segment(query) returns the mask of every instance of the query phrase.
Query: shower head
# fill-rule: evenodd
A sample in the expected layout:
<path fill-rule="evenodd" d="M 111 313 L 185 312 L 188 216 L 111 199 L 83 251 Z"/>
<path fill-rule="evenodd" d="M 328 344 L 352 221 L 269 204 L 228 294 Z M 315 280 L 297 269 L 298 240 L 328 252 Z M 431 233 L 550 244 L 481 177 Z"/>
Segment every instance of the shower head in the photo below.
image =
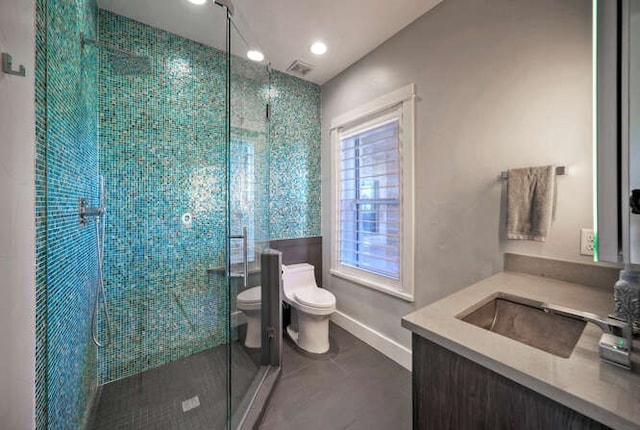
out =
<path fill-rule="evenodd" d="M 151 71 L 151 61 L 150 57 L 135 55 L 137 56 L 110 56 L 110 62 L 112 67 L 118 75 L 136 75 L 149 74 Z"/>
<path fill-rule="evenodd" d="M 83 49 L 86 44 L 90 44 L 104 49 L 108 52 L 111 64 L 116 73 L 122 75 L 136 75 L 147 74 L 151 72 L 151 58 L 147 56 L 142 56 L 126 50 L 101 42 L 97 40 L 85 37 L 84 33 L 81 33 L 81 45 Z"/>

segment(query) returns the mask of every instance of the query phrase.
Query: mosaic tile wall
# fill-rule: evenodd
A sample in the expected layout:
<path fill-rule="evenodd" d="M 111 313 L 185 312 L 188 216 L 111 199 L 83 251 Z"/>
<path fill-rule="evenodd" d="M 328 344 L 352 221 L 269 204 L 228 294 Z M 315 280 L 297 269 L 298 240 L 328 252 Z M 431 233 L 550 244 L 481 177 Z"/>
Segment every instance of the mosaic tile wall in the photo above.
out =
<path fill-rule="evenodd" d="M 105 287 L 112 315 L 114 342 L 99 352 L 99 379 L 102 383 L 128 376 L 178 359 L 223 343 L 226 336 L 226 290 L 223 276 L 208 274 L 207 269 L 224 265 L 226 197 L 225 124 L 225 65 L 223 53 L 191 41 L 101 9 L 99 13 L 100 40 L 152 58 L 151 73 L 134 76 L 120 75 L 105 55 L 101 55 L 99 79 L 100 142 L 101 148 L 100 171 L 105 176 L 108 209 L 104 267 Z M 185 225 L 182 220 L 184 214 L 190 214 L 192 222 Z"/>
<path fill-rule="evenodd" d="M 46 260 L 47 256 L 47 245 L 46 190 L 47 184 L 46 141 L 47 137 L 46 118 L 46 71 L 47 61 L 46 12 L 47 0 L 36 0 L 35 4 L 36 10 L 36 66 L 35 73 L 36 149 L 35 171 L 36 185 L 35 223 L 36 235 L 36 367 L 35 371 L 36 425 L 36 430 L 45 430 L 47 426 L 47 304 L 46 298 L 47 274 Z"/>
<path fill-rule="evenodd" d="M 37 429 L 59 429 L 82 428 L 96 388 L 96 351 L 90 336 L 91 312 L 97 273 L 95 236 L 92 228 L 78 226 L 78 201 L 82 196 L 96 205 L 97 179 L 97 55 L 82 50 L 79 36 L 82 31 L 91 37 L 95 35 L 97 8 L 95 0 L 38 0 L 37 4 L 36 137 L 36 168 L 37 332 L 36 375 Z"/>
<path fill-rule="evenodd" d="M 207 268 L 224 265 L 224 59 L 219 51 L 106 11 L 100 11 L 100 39 L 152 58 L 152 73 L 140 76 L 122 76 L 101 56 L 99 92 L 101 173 L 105 175 L 109 206 L 105 267 L 105 284 L 114 322 L 114 344 L 100 352 L 100 383 L 121 378 L 183 357 L 224 342 L 225 324 L 223 313 L 226 304 L 223 280 L 207 276 Z M 320 149 L 319 87 L 277 72 L 273 74 L 277 95 L 273 100 L 272 123 L 279 127 L 270 136 L 279 140 L 269 148 L 264 133 L 264 103 L 269 95 L 267 78 L 248 63 L 237 60 L 232 65 L 232 188 L 242 192 L 232 195 L 232 226 L 249 225 L 256 239 L 267 239 L 276 232 L 278 238 L 319 235 Z M 287 186 L 281 193 L 282 204 L 269 207 L 267 203 L 274 184 Z M 268 211 L 274 208 L 288 207 L 279 214 L 277 229 L 269 231 Z M 183 226 L 180 216 L 189 212 L 194 220 L 188 229 Z M 252 162 L 253 176 L 237 174 L 247 169 Z M 306 128 L 303 132 L 292 132 L 298 121 Z M 279 162 L 277 166 L 268 163 L 275 155 Z M 293 153 L 297 158 L 292 162 L 286 158 Z"/>
<path fill-rule="evenodd" d="M 249 245 L 249 260 L 254 261 L 255 252 L 251 245 L 256 241 L 263 242 L 269 240 L 269 147 L 267 133 L 266 108 L 269 98 L 269 77 L 267 69 L 263 66 L 234 56 L 231 65 L 231 123 L 230 176 L 231 208 L 230 219 L 232 235 L 242 234 L 242 227 L 248 227 Z M 231 263 L 242 263 L 242 240 L 232 242 L 231 254 Z"/>
<path fill-rule="evenodd" d="M 274 70 L 271 74 L 271 101 L 270 142 L 271 146 L 270 161 L 270 239 L 285 239 L 320 236 L 321 232 L 320 222 L 321 162 L 320 133 L 320 87 L 314 84 Z"/>
<path fill-rule="evenodd" d="M 224 342 L 224 280 L 208 274 L 206 269 L 223 264 L 225 207 L 224 88 L 224 64 L 221 52 L 104 11 L 99 12 L 100 39 L 152 57 L 152 74 L 123 77 L 103 54 L 90 45 L 82 52 L 79 39 L 80 32 L 96 38 L 96 0 L 37 0 L 37 158 L 36 162 L 37 294 L 37 428 L 80 428 L 95 391 L 96 351 L 90 340 L 90 325 L 96 273 L 95 239 L 92 227 L 80 228 L 77 222 L 77 199 L 88 196 L 92 205 L 98 205 L 97 176 L 98 151 L 96 137 L 100 139 L 100 168 L 106 179 L 109 223 L 106 245 L 105 286 L 110 302 L 115 339 L 111 346 L 99 352 L 97 375 L 100 383 L 130 375 Z M 250 65 L 236 61 L 233 69 L 232 168 L 234 176 L 233 188 L 246 191 L 251 180 L 255 197 L 232 196 L 238 209 L 233 225 L 252 224 L 256 240 L 319 235 L 319 199 L 320 185 L 319 87 L 284 74 L 271 72 L 276 91 L 269 92 L 264 80 Z M 265 99 L 272 94 L 272 131 L 268 140 L 260 123 Z M 267 202 L 274 186 L 285 186 L 276 193 L 281 202 L 270 206 Z M 269 229 L 269 211 L 276 209 L 277 227 Z M 180 217 L 189 211 L 194 221 L 185 227 Z M 252 163 L 253 177 L 239 175 Z M 292 132 L 298 122 L 305 128 L 305 132 Z M 246 204 L 254 208 L 253 217 L 247 217 Z"/>

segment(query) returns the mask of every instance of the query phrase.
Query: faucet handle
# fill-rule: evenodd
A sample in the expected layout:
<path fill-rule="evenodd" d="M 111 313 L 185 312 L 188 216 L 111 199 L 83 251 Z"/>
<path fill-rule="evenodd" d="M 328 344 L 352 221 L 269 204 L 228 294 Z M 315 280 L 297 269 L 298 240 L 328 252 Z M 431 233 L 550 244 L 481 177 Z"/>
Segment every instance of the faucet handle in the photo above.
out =
<path fill-rule="evenodd" d="M 620 366 L 631 371 L 632 363 L 631 359 L 632 345 L 632 322 L 629 315 L 627 315 L 628 319 L 626 322 L 620 317 L 610 314 L 607 320 L 614 323 L 610 325 L 611 331 L 610 333 L 605 332 L 602 336 L 599 343 L 599 354 L 602 360 L 612 364 Z"/>
<path fill-rule="evenodd" d="M 626 320 L 616 315 L 610 314 L 607 319 L 610 329 L 610 333 L 616 336 L 626 338 L 631 344 L 633 333 L 633 328 L 631 319 L 629 314 Z"/>
<path fill-rule="evenodd" d="M 631 341 L 625 338 L 608 333 L 603 333 L 599 343 L 599 354 L 602 360 L 607 362 L 624 368 L 631 371 L 631 354 L 632 346 Z"/>

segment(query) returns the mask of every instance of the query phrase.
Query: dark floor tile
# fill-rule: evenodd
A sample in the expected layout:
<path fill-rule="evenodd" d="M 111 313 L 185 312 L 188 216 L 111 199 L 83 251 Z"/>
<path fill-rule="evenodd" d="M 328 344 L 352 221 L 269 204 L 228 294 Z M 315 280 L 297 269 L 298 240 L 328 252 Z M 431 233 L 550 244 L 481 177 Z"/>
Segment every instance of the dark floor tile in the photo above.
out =
<path fill-rule="evenodd" d="M 102 392 L 93 421 L 93 430 L 109 429 L 138 430 L 178 430 L 219 429 L 224 428 L 226 417 L 226 399 L 227 357 L 226 346 L 220 346 L 106 385 L 102 388 Z M 259 369 L 253 358 L 244 347 L 236 343 L 232 347 L 233 371 L 233 405 L 238 404 Z M 200 406 L 185 412 L 182 407 L 182 401 L 198 396 Z"/>
<path fill-rule="evenodd" d="M 377 416 L 373 417 L 364 417 L 355 421 L 346 428 L 348 430 L 412 430 L 412 422 L 410 418 L 402 418 L 392 417 L 398 413 L 390 411 L 389 415 L 381 417 Z"/>
<path fill-rule="evenodd" d="M 330 349 L 326 354 L 316 355 L 304 352 L 287 341 L 283 350 L 283 375 L 272 396 L 261 426 L 263 430 L 312 429 L 405 429 L 411 427 L 411 373 L 344 330 L 332 324 L 330 328 Z"/>
<path fill-rule="evenodd" d="M 349 350 L 335 357 L 333 361 L 350 375 L 358 380 L 373 382 L 385 382 L 390 387 L 394 387 L 401 392 L 410 393 L 411 381 L 411 374 L 404 368 L 392 360 L 367 345 L 363 345 Z"/>
<path fill-rule="evenodd" d="M 292 341 L 288 340 L 284 340 L 283 343 L 282 372 L 282 376 L 288 375 L 301 369 L 316 361 L 329 361 L 329 357 L 319 359 L 315 359 L 305 356 L 303 352 L 295 350 L 297 347 L 292 344 Z"/>
<path fill-rule="evenodd" d="M 271 401 L 272 405 L 282 404 L 287 407 L 273 409 L 274 413 L 281 414 L 292 414 L 305 409 L 324 397 L 331 396 L 331 388 L 340 383 L 348 376 L 340 368 L 330 361 L 320 361 L 311 363 L 295 372 L 282 376 L 277 387 L 272 396 Z"/>
<path fill-rule="evenodd" d="M 331 331 L 330 329 L 330 336 L 331 340 L 336 342 L 336 343 L 339 348 L 339 352 L 343 354 L 349 351 L 354 348 L 359 348 L 366 347 L 367 344 L 350 333 L 344 329 L 330 322 Z"/>
<path fill-rule="evenodd" d="M 289 339 L 284 341 L 282 375 L 266 411 L 261 428 L 267 430 L 303 429 L 307 430 L 360 429 L 405 429 L 411 427 L 410 373 L 372 348 L 339 327 L 330 324 L 330 350 L 325 354 L 310 354 L 297 348 Z M 226 412 L 226 352 L 223 346 L 105 385 L 97 408 L 94 429 L 176 430 L 223 429 Z M 238 342 L 232 345 L 232 405 L 237 408 L 259 367 L 259 351 L 247 349 Z M 201 406 L 186 412 L 182 411 L 182 402 L 197 395 Z"/>

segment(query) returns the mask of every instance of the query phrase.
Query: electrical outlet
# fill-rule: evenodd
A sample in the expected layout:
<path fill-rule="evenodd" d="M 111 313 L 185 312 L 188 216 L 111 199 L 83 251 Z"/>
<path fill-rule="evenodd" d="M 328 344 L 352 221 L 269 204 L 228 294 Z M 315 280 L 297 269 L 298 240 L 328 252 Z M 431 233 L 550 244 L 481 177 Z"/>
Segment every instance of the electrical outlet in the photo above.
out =
<path fill-rule="evenodd" d="M 586 229 L 582 228 L 580 236 L 580 255 L 593 256 L 594 254 L 594 234 L 593 229 Z"/>

